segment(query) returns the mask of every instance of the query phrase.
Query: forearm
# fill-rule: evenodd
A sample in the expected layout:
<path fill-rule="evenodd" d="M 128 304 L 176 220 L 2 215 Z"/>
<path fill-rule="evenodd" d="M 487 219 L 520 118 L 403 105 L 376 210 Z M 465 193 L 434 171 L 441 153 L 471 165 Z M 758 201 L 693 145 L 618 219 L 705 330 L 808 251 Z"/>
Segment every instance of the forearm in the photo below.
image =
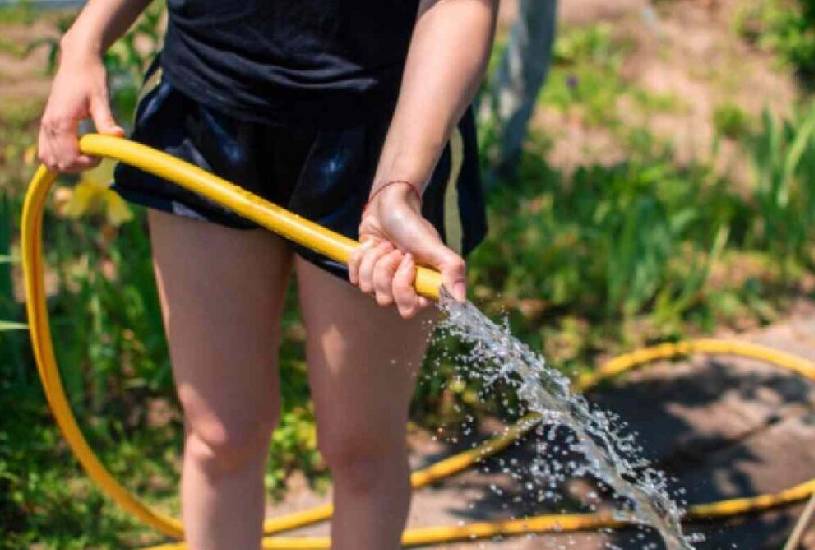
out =
<path fill-rule="evenodd" d="M 61 41 L 61 52 L 102 55 L 117 39 L 123 35 L 152 0 L 89 0 Z"/>
<path fill-rule="evenodd" d="M 486 65 L 494 34 L 498 0 L 422 0 L 407 59 L 397 106 L 383 147 L 373 189 L 391 180 L 407 180 L 422 186 L 427 182 L 452 131 L 476 93 Z"/>

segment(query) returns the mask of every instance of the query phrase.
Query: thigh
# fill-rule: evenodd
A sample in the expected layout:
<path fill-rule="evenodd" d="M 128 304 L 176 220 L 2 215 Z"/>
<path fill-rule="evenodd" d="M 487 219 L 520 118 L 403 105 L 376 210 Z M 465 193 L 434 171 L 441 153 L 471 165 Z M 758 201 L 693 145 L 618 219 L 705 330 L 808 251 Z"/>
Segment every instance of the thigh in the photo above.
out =
<path fill-rule="evenodd" d="M 346 282 L 297 256 L 296 262 L 301 308 L 306 326 L 309 375 L 322 448 L 331 437 L 345 440 L 341 447 L 347 447 L 350 440 L 362 446 L 388 442 L 393 435 L 402 445 L 409 404 L 436 314 L 434 309 L 426 311 L 409 320 L 402 319 L 394 308 L 380 308 L 374 300 Z"/>
<path fill-rule="evenodd" d="M 279 337 L 279 324 L 291 262 L 291 252 L 283 240 L 263 229 L 235 229 L 150 209 L 148 213 L 154 265 L 177 390 L 188 422 L 215 431 L 223 430 L 224 425 L 258 425 L 262 416 L 273 418 L 276 413 L 278 385 L 276 368 Z M 219 438 L 225 435 L 214 433 L 212 437 Z"/>

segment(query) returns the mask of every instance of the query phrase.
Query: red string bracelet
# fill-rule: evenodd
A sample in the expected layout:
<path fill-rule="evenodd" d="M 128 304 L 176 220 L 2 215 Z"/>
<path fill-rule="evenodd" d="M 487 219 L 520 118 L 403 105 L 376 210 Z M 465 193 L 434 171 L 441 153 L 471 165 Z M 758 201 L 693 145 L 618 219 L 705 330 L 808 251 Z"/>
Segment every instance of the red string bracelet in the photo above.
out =
<path fill-rule="evenodd" d="M 420 190 L 411 182 L 407 180 L 393 180 L 389 181 L 378 188 L 374 193 L 369 196 L 368 200 L 365 204 L 362 211 L 363 216 L 376 195 L 386 188 L 394 184 L 402 183 L 407 184 L 416 196 L 420 204 L 422 203 L 422 196 Z"/>

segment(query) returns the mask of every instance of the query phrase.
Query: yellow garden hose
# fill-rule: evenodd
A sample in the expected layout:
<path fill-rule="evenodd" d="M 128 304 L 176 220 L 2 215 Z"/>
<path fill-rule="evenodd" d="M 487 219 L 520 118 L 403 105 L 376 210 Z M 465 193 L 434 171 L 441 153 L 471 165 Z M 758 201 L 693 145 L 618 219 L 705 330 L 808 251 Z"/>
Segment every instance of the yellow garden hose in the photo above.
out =
<path fill-rule="evenodd" d="M 25 280 L 26 302 L 30 333 L 38 372 L 51 410 L 70 448 L 92 480 L 117 503 L 140 520 L 171 538 L 183 539 L 183 528 L 180 521 L 150 508 L 120 484 L 103 465 L 87 442 L 78 426 L 62 384 L 50 334 L 44 284 L 42 245 L 42 224 L 45 201 L 57 174 L 40 165 L 29 185 L 23 208 L 21 228 L 21 254 Z M 226 181 L 169 155 L 121 138 L 91 134 L 81 137 L 80 149 L 85 154 L 119 160 L 166 179 L 218 202 L 274 232 L 340 262 L 346 262 L 357 243 L 285 210 Z M 584 391 L 603 381 L 650 362 L 695 353 L 734 355 L 761 360 L 815 381 L 815 364 L 805 359 L 753 344 L 704 339 L 674 344 L 665 344 L 640 350 L 612 359 L 595 372 L 577 380 L 575 388 Z M 621 526 L 609 513 L 589 514 L 552 514 L 523 519 L 414 529 L 404 532 L 404 546 L 422 546 L 455 541 L 534 533 L 578 531 Z M 527 433 L 536 423 L 535 416 L 527 416 L 499 435 L 470 450 L 450 457 L 412 474 L 411 481 L 414 488 L 422 487 L 455 474 L 502 450 Z M 687 519 L 718 518 L 759 511 L 802 500 L 815 493 L 815 478 L 777 493 L 719 501 L 690 507 Z M 330 518 L 333 510 L 330 504 L 266 521 L 263 531 L 268 535 L 284 532 Z M 327 537 L 266 537 L 262 547 L 282 550 L 327 549 L 331 545 Z M 441 281 L 439 273 L 420 267 L 416 279 L 417 292 L 432 298 L 438 298 Z M 183 543 L 172 543 L 155 548 L 184 548 Z"/>

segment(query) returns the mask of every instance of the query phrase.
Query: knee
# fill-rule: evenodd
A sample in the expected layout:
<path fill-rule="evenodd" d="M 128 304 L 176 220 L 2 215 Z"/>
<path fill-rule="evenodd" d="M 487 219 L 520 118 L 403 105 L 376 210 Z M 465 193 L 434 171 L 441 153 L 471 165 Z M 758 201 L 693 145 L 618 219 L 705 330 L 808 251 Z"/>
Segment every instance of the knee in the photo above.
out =
<path fill-rule="evenodd" d="M 319 449 L 332 474 L 335 484 L 340 485 L 348 491 L 359 494 L 367 494 L 374 490 L 379 482 L 393 470 L 402 468 L 402 463 L 406 461 L 406 450 L 404 440 L 398 441 L 392 437 L 378 438 L 362 433 L 339 433 L 334 431 L 327 435 L 319 438 Z"/>
<path fill-rule="evenodd" d="M 271 433 L 277 421 L 277 413 L 242 421 L 228 420 L 215 417 L 197 420 L 187 419 L 186 447 L 185 452 L 188 459 L 194 461 L 205 475 L 217 477 L 236 472 L 265 461 Z"/>

